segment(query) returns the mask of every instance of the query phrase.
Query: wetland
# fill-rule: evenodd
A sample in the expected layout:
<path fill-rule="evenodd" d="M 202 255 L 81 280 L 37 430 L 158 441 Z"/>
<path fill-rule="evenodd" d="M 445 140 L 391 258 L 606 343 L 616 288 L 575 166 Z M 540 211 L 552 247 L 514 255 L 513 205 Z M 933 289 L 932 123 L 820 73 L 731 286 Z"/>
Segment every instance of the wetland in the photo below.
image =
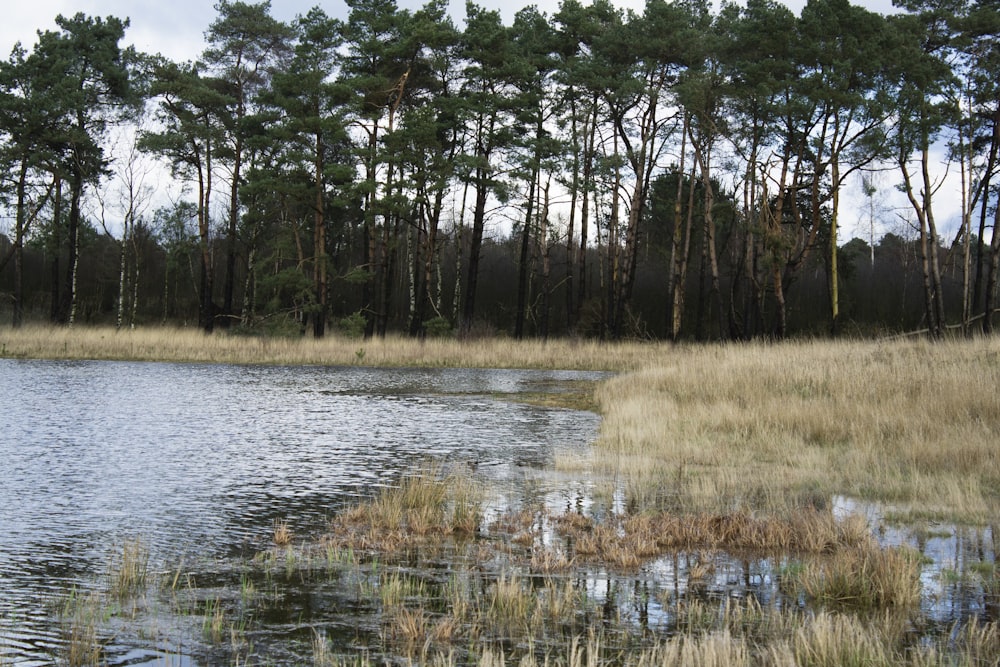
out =
<path fill-rule="evenodd" d="M 921 346 L 784 347 L 778 364 L 770 347 L 626 351 L 627 358 L 649 357 L 649 365 L 614 376 L 598 371 L 283 365 L 0 359 L 3 482 L 0 493 L 0 665 L 658 664 L 891 665 L 995 664 L 1000 651 L 996 528 L 998 401 L 996 344 L 966 353 Z M 897 412 L 903 403 L 917 406 L 922 417 Z M 938 387 L 916 392 L 927 373 Z M 851 382 L 859 366 L 878 373 Z M 602 417 L 580 407 L 599 404 Z"/>

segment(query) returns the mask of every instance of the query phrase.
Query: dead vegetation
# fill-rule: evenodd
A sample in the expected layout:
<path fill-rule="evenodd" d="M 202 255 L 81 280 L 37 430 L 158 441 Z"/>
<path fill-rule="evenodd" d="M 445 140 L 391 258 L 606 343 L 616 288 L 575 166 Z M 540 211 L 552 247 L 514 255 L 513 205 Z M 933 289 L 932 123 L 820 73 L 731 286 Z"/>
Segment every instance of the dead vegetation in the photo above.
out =
<path fill-rule="evenodd" d="M 597 392 L 603 418 L 594 464 L 625 490 L 627 506 L 637 512 L 651 510 L 726 515 L 743 512 L 785 517 L 809 505 L 823 510 L 837 494 L 881 503 L 902 519 L 917 517 L 982 525 L 1000 513 L 1000 412 L 1000 338 L 938 343 L 833 341 L 762 345 L 681 347 L 650 362 L 647 368 L 610 379 Z"/>

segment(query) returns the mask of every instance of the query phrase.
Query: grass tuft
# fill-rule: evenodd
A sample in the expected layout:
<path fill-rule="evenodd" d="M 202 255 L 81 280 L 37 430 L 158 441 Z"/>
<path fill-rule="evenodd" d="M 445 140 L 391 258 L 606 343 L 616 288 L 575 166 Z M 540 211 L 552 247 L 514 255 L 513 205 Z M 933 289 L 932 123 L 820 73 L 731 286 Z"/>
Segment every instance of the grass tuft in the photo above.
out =
<path fill-rule="evenodd" d="M 909 608 L 920 601 L 920 568 L 918 555 L 906 548 L 894 548 L 882 549 L 876 546 L 840 550 L 834 555 L 811 562 L 798 575 L 798 583 L 806 594 L 813 599 L 843 607 L 865 610 Z"/>
<path fill-rule="evenodd" d="M 148 576 L 149 554 L 148 549 L 139 538 L 124 543 L 120 557 L 112 557 L 108 572 L 109 591 L 114 598 L 121 600 L 135 595 L 143 591 L 147 585 Z"/>
<path fill-rule="evenodd" d="M 287 546 L 291 544 L 293 539 L 293 534 L 288 525 L 287 521 L 275 519 L 273 526 L 273 541 L 276 546 Z"/>

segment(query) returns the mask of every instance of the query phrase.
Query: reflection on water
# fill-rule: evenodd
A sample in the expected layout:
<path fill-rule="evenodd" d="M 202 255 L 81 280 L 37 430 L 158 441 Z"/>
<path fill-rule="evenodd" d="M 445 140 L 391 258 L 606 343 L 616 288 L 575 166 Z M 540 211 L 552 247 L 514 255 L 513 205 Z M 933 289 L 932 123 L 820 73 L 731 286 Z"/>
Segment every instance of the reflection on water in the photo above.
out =
<path fill-rule="evenodd" d="M 74 587 L 94 586 L 115 551 L 127 540 L 139 537 L 149 546 L 152 563 L 202 562 L 251 556 L 267 544 L 274 519 L 287 520 L 299 534 L 319 533 L 333 513 L 429 459 L 473 467 L 515 495 L 534 470 L 550 465 L 557 451 L 584 448 L 596 435 L 597 416 L 584 412 L 545 409 L 496 400 L 496 394 L 543 390 L 564 381 L 599 377 L 571 372 L 214 366 L 208 365 L 0 360 L 0 457 L 3 473 L 0 495 L 0 648 L 19 664 L 48 664 L 59 641 L 53 631 L 51 600 Z M 129 647 L 120 647 L 122 663 L 133 663 Z"/>
<path fill-rule="evenodd" d="M 909 547 L 921 555 L 927 564 L 922 570 L 921 585 L 924 593 L 922 602 L 923 612 L 930 621 L 945 626 L 974 617 L 1000 620 L 1000 608 L 988 608 L 988 598 L 982 595 L 980 578 L 977 574 L 977 568 L 984 565 L 995 567 L 997 553 L 1000 548 L 1000 537 L 995 530 L 995 526 L 973 527 L 933 522 L 915 526 L 897 527 L 884 521 L 885 508 L 851 498 L 834 497 L 833 508 L 835 516 L 859 515 L 864 516 L 882 544 Z"/>

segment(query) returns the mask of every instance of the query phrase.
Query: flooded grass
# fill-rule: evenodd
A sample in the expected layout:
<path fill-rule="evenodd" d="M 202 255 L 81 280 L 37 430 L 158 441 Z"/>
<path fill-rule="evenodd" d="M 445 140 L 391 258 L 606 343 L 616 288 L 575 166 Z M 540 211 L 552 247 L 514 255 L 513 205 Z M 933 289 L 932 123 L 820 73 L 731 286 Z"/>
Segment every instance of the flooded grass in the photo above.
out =
<path fill-rule="evenodd" d="M 62 621 L 64 640 L 62 647 L 62 658 L 68 667 L 83 667 L 101 664 L 104 653 L 99 631 L 103 626 L 108 611 L 100 596 L 95 592 L 84 593 L 74 589 L 68 593 L 62 603 L 60 614 Z"/>
<path fill-rule="evenodd" d="M 148 549 L 141 540 L 137 538 L 124 543 L 120 554 L 113 555 L 109 566 L 108 579 L 109 594 L 118 599 L 126 599 L 144 590 L 147 584 L 149 554 Z"/>
<path fill-rule="evenodd" d="M 628 517 L 608 513 L 603 519 L 535 507 L 484 519 L 472 534 L 454 530 L 449 509 L 461 494 L 454 477 L 426 471 L 385 490 L 336 519 L 322 540 L 267 548 L 249 561 L 169 567 L 141 587 L 113 588 L 72 596 L 62 606 L 67 635 L 63 653 L 66 664 L 121 664 L 114 654 L 114 642 L 150 643 L 187 664 L 302 664 L 327 665 L 394 664 L 485 665 L 919 665 L 986 664 L 1000 653 L 1000 628 L 988 613 L 941 625 L 929 622 L 922 611 L 921 560 L 907 547 L 883 547 L 855 516 L 839 520 L 814 508 L 781 523 L 748 517 L 647 515 Z M 386 507 L 428 507 L 435 520 L 408 539 L 375 540 L 371 536 L 396 523 L 398 512 Z M 964 567 L 965 584 L 977 589 L 967 599 L 989 601 L 996 563 L 983 561 Z"/>

